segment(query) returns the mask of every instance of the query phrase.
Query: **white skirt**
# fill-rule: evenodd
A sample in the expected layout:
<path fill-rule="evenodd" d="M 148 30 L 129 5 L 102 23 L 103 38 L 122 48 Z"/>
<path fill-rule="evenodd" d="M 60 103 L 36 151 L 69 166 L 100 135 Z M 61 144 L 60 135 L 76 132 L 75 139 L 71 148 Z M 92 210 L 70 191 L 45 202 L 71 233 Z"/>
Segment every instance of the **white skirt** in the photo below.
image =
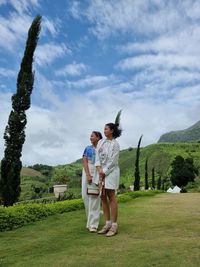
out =
<path fill-rule="evenodd" d="M 109 189 L 116 190 L 119 188 L 120 172 L 119 167 L 115 167 L 105 178 L 105 189 Z"/>

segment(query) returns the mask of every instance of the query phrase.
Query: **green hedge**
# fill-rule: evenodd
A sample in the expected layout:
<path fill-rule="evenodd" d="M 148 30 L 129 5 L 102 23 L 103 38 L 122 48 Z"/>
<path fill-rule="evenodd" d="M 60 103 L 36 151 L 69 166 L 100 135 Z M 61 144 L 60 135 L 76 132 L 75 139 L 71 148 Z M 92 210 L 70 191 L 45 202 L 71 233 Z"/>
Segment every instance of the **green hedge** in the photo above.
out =
<path fill-rule="evenodd" d="M 32 203 L 30 204 L 22 204 L 10 207 L 0 207 L 0 231 L 10 230 L 21 227 L 29 223 L 37 221 L 45 218 L 51 215 L 83 209 L 84 205 L 82 199 L 75 199 L 73 200 L 59 201 L 59 202 L 47 204 Z M 119 202 L 126 202 L 139 197 L 152 196 L 162 191 L 137 191 L 135 192 L 128 192 L 117 196 Z"/>
<path fill-rule="evenodd" d="M 44 218 L 51 215 L 61 213 L 82 209 L 84 207 L 83 202 L 80 198 L 75 200 L 70 200 L 48 204 L 38 204 L 36 203 L 32 204 L 18 205 L 10 207 L 0 207 L 0 231 L 12 230 L 12 229 L 20 227 L 27 224 Z"/>
<path fill-rule="evenodd" d="M 154 190 L 150 190 L 148 191 L 134 191 L 123 193 L 125 194 L 118 195 L 118 202 L 127 202 L 133 199 L 140 197 L 146 197 L 153 196 L 159 193 L 161 193 L 164 191 Z"/>

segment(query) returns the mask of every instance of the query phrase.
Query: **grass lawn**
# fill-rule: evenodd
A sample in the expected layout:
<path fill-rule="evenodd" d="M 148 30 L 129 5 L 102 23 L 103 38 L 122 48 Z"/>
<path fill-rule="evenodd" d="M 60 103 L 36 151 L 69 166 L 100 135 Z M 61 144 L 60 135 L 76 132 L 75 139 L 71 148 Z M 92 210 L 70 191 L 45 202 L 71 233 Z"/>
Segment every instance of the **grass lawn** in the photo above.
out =
<path fill-rule="evenodd" d="M 127 203 L 121 203 L 119 209 L 119 234 L 114 237 L 110 238 L 87 232 L 85 228 L 85 216 L 84 211 L 78 211 L 52 216 L 47 219 L 12 231 L 0 233 L 0 266 L 5 267 L 10 266 L 29 267 L 33 266 L 42 267 L 65 267 L 69 266 L 77 267 L 81 266 L 94 267 L 116 267 L 121 266 L 148 267 L 152 266 L 164 267 L 177 266 L 186 267 L 199 266 L 200 262 L 200 193 L 172 194 L 158 194 L 153 197 L 139 198 Z M 101 226 L 103 223 L 103 219 L 101 219 Z"/>

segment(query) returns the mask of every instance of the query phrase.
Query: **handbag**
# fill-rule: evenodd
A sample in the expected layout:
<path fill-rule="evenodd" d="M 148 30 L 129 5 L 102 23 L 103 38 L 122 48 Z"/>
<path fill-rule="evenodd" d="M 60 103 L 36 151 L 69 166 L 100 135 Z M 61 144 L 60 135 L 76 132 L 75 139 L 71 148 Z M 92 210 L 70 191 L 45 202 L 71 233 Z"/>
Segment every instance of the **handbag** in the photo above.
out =
<path fill-rule="evenodd" d="M 94 195 L 98 196 L 99 194 L 99 188 L 97 184 L 93 183 L 88 183 L 87 186 L 87 194 L 90 195 Z"/>

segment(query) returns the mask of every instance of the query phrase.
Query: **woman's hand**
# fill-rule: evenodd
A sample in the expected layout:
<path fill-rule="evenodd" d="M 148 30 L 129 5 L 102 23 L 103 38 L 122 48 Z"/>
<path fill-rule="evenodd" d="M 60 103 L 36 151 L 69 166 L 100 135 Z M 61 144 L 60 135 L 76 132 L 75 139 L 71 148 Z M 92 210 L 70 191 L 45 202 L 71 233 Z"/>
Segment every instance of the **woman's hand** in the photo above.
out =
<path fill-rule="evenodd" d="M 105 178 L 105 174 L 102 169 L 99 174 L 100 179 L 102 182 Z"/>
<path fill-rule="evenodd" d="M 92 183 L 92 178 L 94 178 L 90 175 L 85 176 L 87 177 L 87 180 L 89 184 Z"/>

